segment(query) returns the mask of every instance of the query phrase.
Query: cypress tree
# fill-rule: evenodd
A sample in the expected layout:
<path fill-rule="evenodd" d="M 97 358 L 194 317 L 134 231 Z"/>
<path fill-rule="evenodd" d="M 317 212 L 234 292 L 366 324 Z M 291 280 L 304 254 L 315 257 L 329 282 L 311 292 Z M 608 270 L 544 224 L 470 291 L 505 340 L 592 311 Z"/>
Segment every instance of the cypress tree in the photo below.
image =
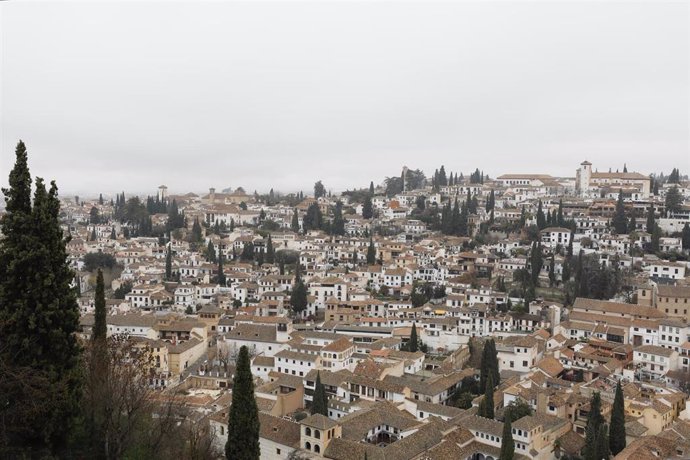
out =
<path fill-rule="evenodd" d="M 530 267 L 531 281 L 533 286 L 538 286 L 539 275 L 543 266 L 543 260 L 541 244 L 534 242 L 530 254 Z"/>
<path fill-rule="evenodd" d="M 192 241 L 195 242 L 200 242 L 202 239 L 202 230 L 198 218 L 195 218 L 192 229 Z"/>
<path fill-rule="evenodd" d="M 97 274 L 97 278 L 94 301 L 95 313 L 94 324 L 92 334 L 92 340 L 95 342 L 106 337 L 107 333 L 106 316 L 106 307 L 104 289 L 104 282 L 102 270 L 99 267 Z"/>
<path fill-rule="evenodd" d="M 617 385 L 614 400 L 611 416 L 611 423 L 609 429 L 609 445 L 611 454 L 616 455 L 626 447 L 625 413 L 624 410 L 624 398 L 620 380 Z"/>
<path fill-rule="evenodd" d="M 363 205 L 362 212 L 362 217 L 365 219 L 371 219 L 373 216 L 373 205 L 371 195 L 370 195 L 365 198 Z"/>
<path fill-rule="evenodd" d="M 690 249 L 690 226 L 687 222 L 683 227 L 682 234 L 682 247 L 685 251 L 686 250 Z"/>
<path fill-rule="evenodd" d="M 166 246 L 166 252 L 165 273 L 165 277 L 168 281 L 172 279 L 172 255 L 171 246 L 169 242 Z"/>
<path fill-rule="evenodd" d="M 90 237 L 90 241 L 95 241 L 97 240 L 97 236 L 95 230 L 95 226 L 92 230 Z"/>
<path fill-rule="evenodd" d="M 216 253 L 215 248 L 212 242 L 213 241 L 209 241 L 207 248 L 207 257 L 208 261 L 212 263 L 216 263 L 217 261 Z"/>
<path fill-rule="evenodd" d="M 590 401 L 590 409 L 586 426 L 586 442 L 583 452 L 584 460 L 601 460 L 600 452 L 601 448 L 601 428 L 604 424 L 604 419 L 601 413 L 601 401 L 599 392 L 595 392 Z M 608 441 L 607 444 L 607 450 L 608 448 Z"/>
<path fill-rule="evenodd" d="M 223 256 L 222 251 L 218 251 L 218 264 L 217 277 L 217 281 L 221 286 L 225 286 L 226 284 L 226 278 L 224 273 L 223 264 Z"/>
<path fill-rule="evenodd" d="M 636 231 L 637 226 L 635 213 L 633 212 L 628 222 L 628 227 L 627 232 L 630 233 Z"/>
<path fill-rule="evenodd" d="M 368 266 L 369 265 L 374 265 L 376 262 L 376 250 L 373 241 L 373 237 L 370 237 L 370 242 L 367 251 L 367 255 L 366 257 Z"/>
<path fill-rule="evenodd" d="M 653 203 L 650 203 L 650 205 L 647 211 L 646 230 L 646 232 L 651 234 L 654 230 L 655 225 L 655 214 L 654 207 Z"/>
<path fill-rule="evenodd" d="M 331 229 L 332 234 L 339 235 L 345 235 L 345 225 L 342 213 L 342 205 L 343 207 L 342 201 L 338 200 L 335 207 L 334 211 L 334 215 L 332 224 Z"/>
<path fill-rule="evenodd" d="M 546 228 L 546 220 L 545 215 L 543 211 L 542 202 L 540 199 L 538 203 L 537 218 L 537 225 L 540 230 Z"/>
<path fill-rule="evenodd" d="M 241 346 L 237 362 L 233 381 L 232 402 L 229 413 L 228 430 L 228 438 L 225 448 L 225 452 L 227 460 L 258 460 L 260 456 L 259 434 L 260 426 L 257 406 L 254 394 L 254 386 L 247 346 Z"/>
<path fill-rule="evenodd" d="M 298 263 L 295 275 L 295 282 L 291 293 L 290 300 L 291 305 L 293 312 L 299 314 L 306 309 L 308 302 L 307 293 L 307 289 L 299 274 L 299 263 Z"/>
<path fill-rule="evenodd" d="M 563 202 L 560 198 L 557 213 L 557 225 L 561 227 L 564 226 L 563 207 Z"/>
<path fill-rule="evenodd" d="M 500 375 L 498 367 L 497 353 L 494 340 L 490 339 L 485 342 L 482 354 L 480 369 L 480 391 L 485 391 L 485 389 L 490 376 L 494 385 L 498 385 L 500 382 Z"/>
<path fill-rule="evenodd" d="M 271 235 L 269 233 L 266 248 L 266 262 L 272 265 L 275 261 L 275 253 L 272 241 Z"/>
<path fill-rule="evenodd" d="M 17 435 L 5 440 L 6 446 L 29 457 L 55 454 L 63 449 L 77 413 L 81 386 L 78 374 L 80 350 L 75 334 L 79 326 L 79 314 L 75 290 L 70 286 L 75 277 L 67 262 L 67 252 L 65 246 L 69 239 L 64 237 L 59 222 L 59 202 L 56 184 L 52 182 L 48 192 L 42 179 L 37 177 L 33 208 L 31 204 L 31 177 L 29 172 L 25 145 L 20 141 L 16 148 L 16 162 L 9 176 L 9 188 L 3 190 L 6 200 L 6 212 L 0 220 L 3 237 L 0 241 L 0 334 L 3 346 L 0 350 L 0 361 L 11 369 L 22 367 L 46 377 L 50 385 L 38 396 L 27 397 L 22 389 L 27 382 L 9 379 L 0 398 L 0 405 L 5 414 L 17 413 L 29 405 L 38 409 L 29 420 L 12 420 L 23 425 Z"/>
<path fill-rule="evenodd" d="M 320 372 L 317 372 L 317 376 L 315 384 L 315 389 L 314 393 L 311 414 L 321 414 L 327 417 L 328 415 L 328 401 L 325 390 L 325 387 L 322 383 L 320 377 Z"/>
<path fill-rule="evenodd" d="M 299 220 L 298 215 L 297 208 L 294 208 L 293 215 L 291 223 L 291 230 L 296 233 L 300 232 L 299 231 Z"/>
<path fill-rule="evenodd" d="M 512 426 L 510 414 L 510 409 L 505 410 L 505 417 L 503 429 L 502 434 L 500 455 L 498 460 L 513 460 L 514 456 L 515 449 L 515 445 L 514 440 L 512 436 Z"/>
<path fill-rule="evenodd" d="M 372 180 L 370 183 L 369 189 L 369 193 L 370 195 L 374 195 L 375 191 L 374 185 Z"/>
<path fill-rule="evenodd" d="M 624 205 L 622 189 L 621 189 L 618 196 L 615 213 L 613 218 L 612 223 L 615 233 L 620 234 L 626 234 L 628 227 L 628 223 Z"/>
<path fill-rule="evenodd" d="M 416 324 L 414 322 L 411 331 L 411 333 L 408 344 L 407 351 L 412 352 L 417 352 L 419 348 L 418 345 L 418 341 L 419 341 L 416 328 Z"/>
<path fill-rule="evenodd" d="M 110 239 L 113 240 L 117 239 L 117 237 L 116 232 L 114 226 L 111 231 Z"/>
<path fill-rule="evenodd" d="M 491 374 L 489 374 L 486 386 L 484 393 L 484 397 L 480 406 L 480 410 L 478 413 L 479 416 L 491 419 L 495 418 L 494 417 L 494 388 L 493 378 Z"/>

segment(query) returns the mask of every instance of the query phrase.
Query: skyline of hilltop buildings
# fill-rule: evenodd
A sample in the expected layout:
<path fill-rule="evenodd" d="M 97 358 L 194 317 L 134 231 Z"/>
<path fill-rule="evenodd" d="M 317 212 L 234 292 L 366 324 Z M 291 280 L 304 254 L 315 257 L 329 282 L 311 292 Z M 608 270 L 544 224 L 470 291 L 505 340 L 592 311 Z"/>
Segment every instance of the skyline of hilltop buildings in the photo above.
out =
<path fill-rule="evenodd" d="M 160 185 L 140 197 L 126 190 L 114 196 L 63 197 L 61 223 L 72 238 L 67 247 L 79 293 L 80 337 L 88 341 L 96 327 L 94 271 L 104 270 L 107 336 L 128 337 L 156 352 L 145 379 L 152 396 L 182 391 L 195 426 L 207 427 L 209 447 L 220 453 L 228 442 L 228 404 L 240 350 L 247 350 L 258 410 L 260 459 L 336 459 L 396 457 L 401 459 L 456 458 L 495 460 L 512 442 L 515 458 L 552 459 L 585 455 L 592 436 L 588 429 L 595 397 L 618 460 L 651 452 L 677 459 L 690 455 L 690 413 L 687 402 L 690 383 L 690 183 L 682 167 L 653 177 L 629 170 L 626 163 L 618 171 L 598 172 L 598 165 L 584 159 L 571 177 L 551 176 L 546 168 L 536 174 L 505 173 L 494 178 L 478 169 L 464 173 L 444 164 L 428 175 L 407 165 L 384 180 L 336 192 L 319 179 L 311 190 L 293 193 L 247 191 L 238 185 L 196 193 Z M 507 417 L 511 417 L 510 442 L 506 438 Z"/>

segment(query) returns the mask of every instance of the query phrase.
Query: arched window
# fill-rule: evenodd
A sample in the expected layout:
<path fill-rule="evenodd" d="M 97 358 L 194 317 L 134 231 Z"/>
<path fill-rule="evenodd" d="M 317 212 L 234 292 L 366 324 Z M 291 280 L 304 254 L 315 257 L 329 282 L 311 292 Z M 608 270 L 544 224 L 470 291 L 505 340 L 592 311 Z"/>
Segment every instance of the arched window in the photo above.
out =
<path fill-rule="evenodd" d="M 314 436 L 316 439 L 320 439 L 320 431 L 318 430 L 314 430 Z"/>
<path fill-rule="evenodd" d="M 305 449 L 310 450 L 311 450 L 311 446 L 310 442 L 306 442 L 305 445 Z"/>
<path fill-rule="evenodd" d="M 314 452 L 319 453 L 320 453 L 320 446 L 317 444 L 315 444 L 314 447 Z"/>
<path fill-rule="evenodd" d="M 311 432 L 311 428 L 307 427 L 306 426 L 305 433 L 307 436 L 311 436 L 312 435 Z"/>

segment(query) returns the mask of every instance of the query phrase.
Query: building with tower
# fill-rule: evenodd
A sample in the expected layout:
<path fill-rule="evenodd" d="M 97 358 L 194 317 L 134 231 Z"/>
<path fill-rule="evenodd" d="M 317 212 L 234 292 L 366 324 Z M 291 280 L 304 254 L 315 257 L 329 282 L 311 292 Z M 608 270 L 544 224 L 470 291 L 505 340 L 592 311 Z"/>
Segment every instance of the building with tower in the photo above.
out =
<path fill-rule="evenodd" d="M 575 185 L 577 195 L 584 197 L 596 197 L 605 196 L 623 190 L 625 196 L 641 199 L 647 199 L 651 192 L 651 180 L 648 176 L 635 172 L 629 172 L 625 168 L 623 172 L 604 172 L 592 171 L 592 163 L 586 160 L 581 163 L 576 173 L 576 178 Z"/>
<path fill-rule="evenodd" d="M 168 195 L 167 192 L 167 186 L 163 185 L 160 185 L 158 188 L 158 198 L 160 202 L 165 201 Z"/>

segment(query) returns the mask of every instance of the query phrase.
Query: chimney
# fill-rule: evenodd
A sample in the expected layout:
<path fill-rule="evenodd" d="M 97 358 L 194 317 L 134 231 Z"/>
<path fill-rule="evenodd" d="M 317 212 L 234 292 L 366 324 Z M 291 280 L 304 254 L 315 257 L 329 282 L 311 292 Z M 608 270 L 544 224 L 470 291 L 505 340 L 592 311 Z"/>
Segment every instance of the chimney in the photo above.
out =
<path fill-rule="evenodd" d="M 209 193 L 210 201 L 213 202 L 215 201 L 215 188 L 209 188 Z"/>

